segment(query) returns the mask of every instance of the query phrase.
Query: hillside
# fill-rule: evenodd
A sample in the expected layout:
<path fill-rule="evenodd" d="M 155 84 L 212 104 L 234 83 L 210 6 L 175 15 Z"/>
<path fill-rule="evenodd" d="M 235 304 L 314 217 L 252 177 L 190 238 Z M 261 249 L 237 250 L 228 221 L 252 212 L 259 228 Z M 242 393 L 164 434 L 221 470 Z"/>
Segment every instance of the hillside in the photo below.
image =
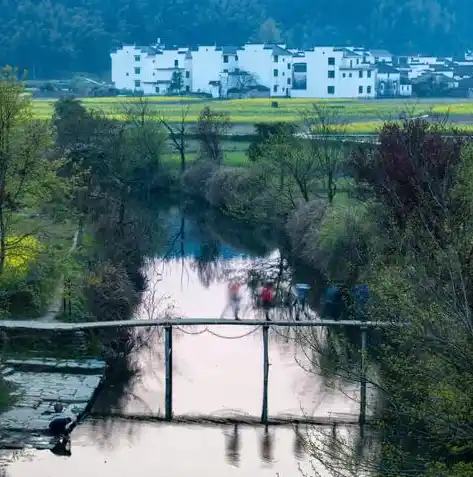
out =
<path fill-rule="evenodd" d="M 282 39 L 290 45 L 302 47 L 317 44 L 356 44 L 379 48 L 386 48 L 398 53 L 415 51 L 440 54 L 455 54 L 473 46 L 473 32 L 470 27 L 470 20 L 473 16 L 473 3 L 469 0 L 362 0 L 355 2 L 344 0 L 299 0 L 294 3 L 275 0 L 138 0 L 131 2 L 127 0 L 0 0 L 0 64 L 9 64 L 29 69 L 29 79 L 66 76 L 72 72 L 85 72 L 105 75 L 109 69 L 109 51 L 122 42 L 151 43 L 159 37 L 168 44 L 190 45 L 200 43 L 239 44 L 251 40 L 269 41 Z"/>

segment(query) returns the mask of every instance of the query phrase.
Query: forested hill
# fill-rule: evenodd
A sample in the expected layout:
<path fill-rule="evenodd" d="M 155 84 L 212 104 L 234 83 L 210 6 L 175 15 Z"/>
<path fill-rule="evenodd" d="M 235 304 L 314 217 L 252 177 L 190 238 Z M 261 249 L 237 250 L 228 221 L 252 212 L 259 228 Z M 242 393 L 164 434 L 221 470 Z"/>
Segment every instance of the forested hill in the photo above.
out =
<path fill-rule="evenodd" d="M 251 40 L 284 40 L 291 45 L 301 47 L 318 44 L 354 44 L 388 49 L 396 53 L 416 51 L 441 54 L 455 54 L 473 46 L 473 30 L 470 25 L 473 14 L 473 0 L 297 0 L 293 1 L 281 0 L 0 0 L 0 63 L 24 67 L 29 70 L 29 78 L 48 78 L 64 76 L 72 72 L 106 74 L 109 68 L 109 50 L 123 42 L 152 43 L 159 37 L 168 44 L 239 44 Z"/>

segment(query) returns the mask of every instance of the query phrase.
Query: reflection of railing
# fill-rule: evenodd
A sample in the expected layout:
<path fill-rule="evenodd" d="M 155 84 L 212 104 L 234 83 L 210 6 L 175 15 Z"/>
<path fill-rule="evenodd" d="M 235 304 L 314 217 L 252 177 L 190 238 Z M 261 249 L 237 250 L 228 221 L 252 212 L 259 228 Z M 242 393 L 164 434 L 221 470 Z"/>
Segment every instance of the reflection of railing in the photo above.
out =
<path fill-rule="evenodd" d="M 116 328 L 165 327 L 165 414 L 164 419 L 168 421 L 173 420 L 172 398 L 173 376 L 172 361 L 173 327 L 181 328 L 185 326 L 239 326 L 262 327 L 263 333 L 263 398 L 261 418 L 260 422 L 267 425 L 270 421 L 268 416 L 269 349 L 268 338 L 269 327 L 353 327 L 361 329 L 360 372 L 360 404 L 359 423 L 364 424 L 366 420 L 366 390 L 367 386 L 366 371 L 367 366 L 366 359 L 367 337 L 366 335 L 368 328 L 387 328 L 405 326 L 409 323 L 402 323 L 367 321 L 345 320 L 321 320 L 299 321 L 273 320 L 275 321 L 257 320 L 196 319 L 175 319 L 171 320 L 128 320 L 103 322 L 69 323 L 24 321 L 0 321 L 0 329 L 57 330 L 86 330 Z"/>

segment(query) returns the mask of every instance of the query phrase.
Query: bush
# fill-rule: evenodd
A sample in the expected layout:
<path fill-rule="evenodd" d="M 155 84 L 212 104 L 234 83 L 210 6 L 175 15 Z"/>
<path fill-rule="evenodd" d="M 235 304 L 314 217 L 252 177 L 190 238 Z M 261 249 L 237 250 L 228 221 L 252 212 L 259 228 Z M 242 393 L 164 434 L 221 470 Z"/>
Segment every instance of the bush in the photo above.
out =
<path fill-rule="evenodd" d="M 58 255 L 53 249 L 40 248 L 36 249 L 37 256 L 33 259 L 18 255 L 7 261 L 7 266 L 0 280 L 0 308 L 6 316 L 33 317 L 39 316 L 47 310 L 55 291 L 60 274 L 60 265 Z M 24 250 L 28 249 L 25 244 Z"/>
<path fill-rule="evenodd" d="M 207 182 L 213 175 L 217 168 L 214 164 L 209 161 L 200 160 L 195 163 L 184 172 L 181 178 L 181 183 L 183 191 L 188 195 L 204 199 L 207 187 Z"/>
<path fill-rule="evenodd" d="M 136 290 L 129 276 L 124 268 L 115 265 L 110 262 L 106 262 L 98 265 L 93 273 L 89 276 L 86 290 L 86 294 L 91 314 L 99 321 L 112 321 L 126 319 L 130 317 L 139 299 L 140 295 Z"/>
<path fill-rule="evenodd" d="M 322 200 L 315 200 L 301 204 L 291 215 L 286 225 L 286 233 L 289 238 L 292 249 L 304 253 L 308 247 L 308 243 L 318 243 L 319 239 L 321 222 L 326 214 L 328 203 Z M 311 257 L 304 257 L 307 259 Z"/>

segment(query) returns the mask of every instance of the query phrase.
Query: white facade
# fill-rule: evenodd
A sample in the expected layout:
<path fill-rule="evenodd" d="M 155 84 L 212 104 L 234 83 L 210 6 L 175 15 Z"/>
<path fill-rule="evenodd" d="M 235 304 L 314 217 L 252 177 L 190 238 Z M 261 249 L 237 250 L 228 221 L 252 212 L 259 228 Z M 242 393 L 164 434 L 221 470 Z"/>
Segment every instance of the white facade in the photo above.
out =
<path fill-rule="evenodd" d="M 285 49 L 285 45 L 248 44 L 238 51 L 239 65 L 240 69 L 248 72 L 254 76 L 256 82 L 269 88 L 271 97 L 283 97 L 291 95 L 292 83 L 292 71 L 293 55 Z"/>
<path fill-rule="evenodd" d="M 111 53 L 112 67 L 112 81 L 116 88 L 142 92 L 146 95 L 165 94 L 169 93 L 173 80 L 173 75 L 178 74 L 182 77 L 182 91 L 190 90 L 190 69 L 191 65 L 186 55 L 188 49 L 175 49 L 167 50 L 156 47 L 142 47 L 134 46 L 125 46 L 121 49 Z"/>
<path fill-rule="evenodd" d="M 147 95 L 163 95 L 171 93 L 206 93 L 215 98 L 225 98 L 231 89 L 234 97 L 239 77 L 243 77 L 242 72 L 252 78 L 251 85 L 267 89 L 271 97 L 324 98 L 375 98 L 377 93 L 377 65 L 373 62 L 376 57 L 370 51 L 360 48 L 315 47 L 308 51 L 287 50 L 284 44 L 249 44 L 239 47 L 200 46 L 194 49 L 180 48 L 167 49 L 159 44 L 153 47 L 126 46 L 111 54 L 112 66 L 112 80 L 117 88 L 141 92 Z M 415 77 L 428 69 L 430 65 L 420 65 L 409 70 L 409 75 Z M 182 80 L 180 91 L 175 91 L 175 77 L 177 73 Z M 382 61 L 387 63 L 387 52 Z"/>
<path fill-rule="evenodd" d="M 374 98 L 376 94 L 375 90 L 376 68 L 367 62 L 362 54 L 344 48 L 324 47 L 316 47 L 312 50 L 303 52 L 293 59 L 293 82 L 291 96 L 301 98 Z"/>

